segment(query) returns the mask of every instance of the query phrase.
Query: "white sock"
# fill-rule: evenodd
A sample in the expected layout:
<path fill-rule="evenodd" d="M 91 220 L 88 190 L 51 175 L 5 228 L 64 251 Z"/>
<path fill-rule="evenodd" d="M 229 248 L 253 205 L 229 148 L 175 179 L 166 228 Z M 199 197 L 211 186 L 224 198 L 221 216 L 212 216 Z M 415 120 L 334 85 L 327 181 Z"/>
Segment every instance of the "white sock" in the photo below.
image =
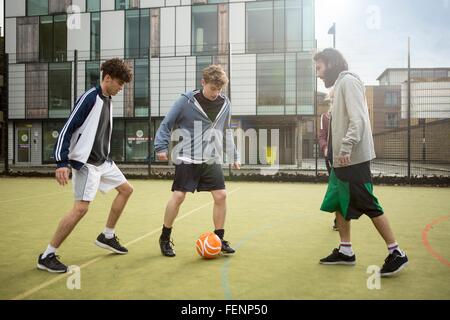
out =
<path fill-rule="evenodd" d="M 339 248 L 339 252 L 345 255 L 349 256 L 353 256 L 354 255 L 354 251 L 353 253 L 351 242 L 341 242 Z"/>
<path fill-rule="evenodd" d="M 103 233 L 107 239 L 111 239 L 114 238 L 115 233 L 115 229 L 110 229 L 112 228 L 105 227 L 105 231 L 104 229 Z"/>
<path fill-rule="evenodd" d="M 403 251 L 400 248 L 397 242 L 395 242 L 391 244 L 388 244 L 387 249 L 388 247 L 389 254 L 391 254 L 396 250 L 402 255 L 400 256 L 404 256 L 405 255 Z"/>
<path fill-rule="evenodd" d="M 57 254 L 56 253 L 57 248 L 54 247 L 49 244 L 47 248 L 43 254 L 42 255 L 42 259 L 44 259 L 48 255 L 52 253 L 53 253 Z"/>

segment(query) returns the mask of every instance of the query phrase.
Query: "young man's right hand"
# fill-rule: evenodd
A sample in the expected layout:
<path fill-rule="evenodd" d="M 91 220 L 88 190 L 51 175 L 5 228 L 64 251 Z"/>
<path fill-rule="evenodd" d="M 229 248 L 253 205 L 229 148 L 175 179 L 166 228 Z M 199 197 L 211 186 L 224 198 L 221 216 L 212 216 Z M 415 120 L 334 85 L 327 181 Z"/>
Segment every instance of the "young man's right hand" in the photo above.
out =
<path fill-rule="evenodd" d="M 56 168 L 55 176 L 57 181 L 61 186 L 65 186 L 67 183 L 68 185 L 70 169 L 67 167 L 62 167 L 57 169 Z"/>
<path fill-rule="evenodd" d="M 167 152 L 159 152 L 161 153 L 157 153 L 157 159 L 160 161 L 168 161 L 168 157 Z"/>

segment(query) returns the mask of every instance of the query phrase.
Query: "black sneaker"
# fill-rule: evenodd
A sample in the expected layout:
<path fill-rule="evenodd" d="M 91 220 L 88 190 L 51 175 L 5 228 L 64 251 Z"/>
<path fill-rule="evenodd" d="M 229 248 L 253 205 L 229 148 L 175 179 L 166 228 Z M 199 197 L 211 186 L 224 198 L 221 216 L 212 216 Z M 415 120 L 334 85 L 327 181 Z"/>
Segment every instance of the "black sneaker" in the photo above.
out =
<path fill-rule="evenodd" d="M 41 270 L 45 270 L 52 273 L 63 273 L 67 272 L 68 268 L 68 267 L 59 261 L 59 256 L 55 255 L 55 253 L 52 253 L 47 255 L 43 260 L 42 257 L 43 254 L 39 255 L 38 261 L 37 268 Z"/>
<path fill-rule="evenodd" d="M 162 255 L 169 257 L 174 257 L 176 256 L 175 252 L 173 248 L 174 244 L 171 240 L 162 240 L 160 237 L 159 242 Z"/>
<path fill-rule="evenodd" d="M 221 252 L 228 254 L 232 254 L 236 252 L 235 251 L 232 247 L 231 249 L 229 242 L 225 240 L 221 240 L 222 244 Z"/>
<path fill-rule="evenodd" d="M 406 255 L 406 253 L 403 257 L 400 252 L 396 249 L 393 253 L 388 255 L 388 256 L 385 260 L 385 262 L 379 274 L 383 277 L 387 277 L 392 276 L 396 274 L 401 271 L 404 267 L 406 267 L 408 263 L 408 259 Z"/>
<path fill-rule="evenodd" d="M 355 265 L 356 261 L 356 259 L 355 255 L 351 256 L 348 256 L 343 254 L 339 252 L 339 249 L 335 248 L 331 254 L 325 258 L 321 259 L 319 263 L 325 265 Z"/>
<path fill-rule="evenodd" d="M 95 242 L 96 245 L 102 248 L 107 249 L 118 254 L 127 254 L 128 250 L 119 243 L 119 240 L 115 234 L 113 238 L 107 239 L 103 233 L 101 233 L 97 238 Z"/>

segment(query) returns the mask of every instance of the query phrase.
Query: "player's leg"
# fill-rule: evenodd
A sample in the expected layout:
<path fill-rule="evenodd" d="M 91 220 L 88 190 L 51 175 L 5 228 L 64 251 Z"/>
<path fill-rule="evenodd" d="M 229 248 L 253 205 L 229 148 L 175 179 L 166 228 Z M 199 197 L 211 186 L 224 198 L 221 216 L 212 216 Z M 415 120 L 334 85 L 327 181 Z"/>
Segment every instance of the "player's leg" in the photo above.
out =
<path fill-rule="evenodd" d="M 127 203 L 133 192 L 133 187 L 127 182 L 123 183 L 123 184 L 116 188 L 117 192 L 118 192 L 112 204 L 106 225 L 106 227 L 110 229 L 114 229 Z"/>
<path fill-rule="evenodd" d="M 225 187 L 225 181 L 221 163 L 205 163 L 200 166 L 200 177 L 197 190 L 198 192 L 206 191 L 210 192 L 214 200 L 213 215 L 213 220 L 215 229 L 214 232 L 221 240 L 222 244 L 222 252 L 225 253 L 231 254 L 235 252 L 228 241 L 224 240 L 225 229 L 225 222 L 227 206 L 227 193 Z"/>
<path fill-rule="evenodd" d="M 224 229 L 226 213 L 226 205 L 227 193 L 225 189 L 221 190 L 215 190 L 211 191 L 212 196 L 214 201 L 213 212 L 213 219 L 214 225 L 216 230 Z"/>
<path fill-rule="evenodd" d="M 175 220 L 179 212 L 180 206 L 184 201 L 186 196 L 186 192 L 174 190 L 166 206 L 164 217 L 164 222 L 161 235 L 159 241 L 161 252 L 164 256 L 173 257 L 176 255 L 173 247 L 173 243 L 170 239 L 173 226 Z"/>
<path fill-rule="evenodd" d="M 395 274 L 402 270 L 408 263 L 408 259 L 405 253 L 400 248 L 397 242 L 396 242 L 394 234 L 389 224 L 389 222 L 382 208 L 374 194 L 370 167 L 370 163 L 368 162 L 360 165 L 360 170 L 363 175 L 366 176 L 364 185 L 355 185 L 357 188 L 354 193 L 358 196 L 361 209 L 372 221 L 375 227 L 387 245 L 388 255 L 380 272 L 381 276 L 390 276 Z"/>
<path fill-rule="evenodd" d="M 212 190 L 211 193 L 214 200 L 213 215 L 213 220 L 215 229 L 214 233 L 220 237 L 222 244 L 222 252 L 224 253 L 231 254 L 235 252 L 235 251 L 230 245 L 228 241 L 224 240 L 225 229 L 224 228 L 225 225 L 227 193 L 225 189 L 219 190 Z"/>
<path fill-rule="evenodd" d="M 89 202 L 83 201 L 76 201 L 73 207 L 60 221 L 54 235 L 46 250 L 39 256 L 38 263 L 38 268 L 42 270 L 46 270 L 53 273 L 67 272 L 67 266 L 60 262 L 56 254 L 57 250 L 73 230 L 78 223 L 88 211 Z"/>
<path fill-rule="evenodd" d="M 171 240 L 171 234 L 175 220 L 178 214 L 181 204 L 184 202 L 187 192 L 194 192 L 197 187 L 199 178 L 198 175 L 199 169 L 199 165 L 187 163 L 181 163 L 176 165 L 175 166 L 175 175 L 172 187 L 172 194 L 166 206 L 164 218 L 164 223 L 159 241 L 161 252 L 164 256 L 173 257 L 176 255 L 173 248 L 174 244 Z"/>
<path fill-rule="evenodd" d="M 396 241 L 394 234 L 391 228 L 388 220 L 385 214 L 372 218 L 372 221 L 377 230 L 386 243 L 387 247 L 389 253 L 382 268 L 380 272 L 381 276 L 387 277 L 395 274 L 401 271 L 408 263 L 408 259 L 406 255 L 400 248 L 400 247 Z"/>
<path fill-rule="evenodd" d="M 340 212 L 336 212 L 336 221 L 340 238 L 340 243 L 339 248 L 334 249 L 330 255 L 320 260 L 320 264 L 329 265 L 354 265 L 356 261 L 356 257 L 352 249 L 350 233 L 351 229 L 351 224 L 350 220 L 346 220 Z"/>
<path fill-rule="evenodd" d="M 178 216 L 179 210 L 186 197 L 186 192 L 178 191 L 174 191 L 171 196 L 166 206 L 166 208 L 164 218 L 164 226 L 167 228 L 171 229 L 177 216 Z"/>
<path fill-rule="evenodd" d="M 63 242 L 73 230 L 77 224 L 84 216 L 88 210 L 90 202 L 92 202 L 95 197 L 100 181 L 100 176 L 89 166 L 85 165 L 79 170 L 72 169 L 72 179 L 75 202 L 73 208 L 62 218 L 52 239 L 46 250 L 38 257 L 38 269 L 45 270 L 56 273 L 67 272 L 67 266 L 60 262 L 56 253 L 57 250 Z"/>
<path fill-rule="evenodd" d="M 119 254 L 125 254 L 129 252 L 124 246 L 120 244 L 118 237 L 116 236 L 115 229 L 117 223 L 127 203 L 133 192 L 133 188 L 121 171 L 114 162 L 106 161 L 105 163 L 98 167 L 101 175 L 99 190 L 103 193 L 106 193 L 111 190 L 116 189 L 117 194 L 112 204 L 104 231 L 98 235 L 95 244 L 100 247 Z"/>
<path fill-rule="evenodd" d="M 350 219 L 347 208 L 350 208 L 350 203 L 344 203 L 345 199 L 350 200 L 351 196 L 347 176 L 352 176 L 351 168 L 334 168 L 331 171 L 326 195 L 322 204 L 321 210 L 329 212 L 335 212 L 335 217 L 340 237 L 340 244 L 338 248 L 333 249 L 331 254 L 320 260 L 319 264 L 332 265 L 340 264 L 343 265 L 354 265 L 356 261 L 355 255 L 352 249 L 350 237 Z"/>

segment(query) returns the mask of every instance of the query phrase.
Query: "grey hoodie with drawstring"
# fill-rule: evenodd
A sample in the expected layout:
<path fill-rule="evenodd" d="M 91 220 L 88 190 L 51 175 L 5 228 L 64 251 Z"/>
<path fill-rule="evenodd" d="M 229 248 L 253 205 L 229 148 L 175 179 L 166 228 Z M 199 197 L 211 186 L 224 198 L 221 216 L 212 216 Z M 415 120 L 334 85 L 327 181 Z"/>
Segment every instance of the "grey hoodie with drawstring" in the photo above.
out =
<path fill-rule="evenodd" d="M 180 129 L 178 134 L 187 135 L 187 139 L 183 139 L 178 146 L 180 150 L 187 146 L 187 152 L 181 151 L 174 154 L 175 159 L 171 159 L 177 164 L 178 161 L 197 164 L 204 163 L 223 163 L 223 154 L 226 153 L 228 162 L 240 162 L 239 155 L 235 147 L 233 133 L 230 127 L 231 117 L 231 103 L 229 99 L 221 93 L 221 97 L 224 99 L 224 103 L 215 120 L 211 121 L 194 96 L 200 91 L 198 90 L 183 93 L 180 97 L 174 104 L 162 122 L 156 134 L 155 141 L 155 149 L 156 153 L 168 151 L 172 136 L 173 130 Z M 226 146 L 226 150 L 223 150 L 223 134 L 225 134 Z"/>
<path fill-rule="evenodd" d="M 350 154 L 351 165 L 353 165 L 369 161 L 376 157 L 375 153 L 371 127 L 364 85 L 362 81 L 356 74 L 347 71 L 343 71 L 339 76 L 335 83 L 334 90 L 333 103 L 331 113 L 331 126 L 333 158 L 333 167 L 341 167 L 337 160 L 337 156 Z"/>

